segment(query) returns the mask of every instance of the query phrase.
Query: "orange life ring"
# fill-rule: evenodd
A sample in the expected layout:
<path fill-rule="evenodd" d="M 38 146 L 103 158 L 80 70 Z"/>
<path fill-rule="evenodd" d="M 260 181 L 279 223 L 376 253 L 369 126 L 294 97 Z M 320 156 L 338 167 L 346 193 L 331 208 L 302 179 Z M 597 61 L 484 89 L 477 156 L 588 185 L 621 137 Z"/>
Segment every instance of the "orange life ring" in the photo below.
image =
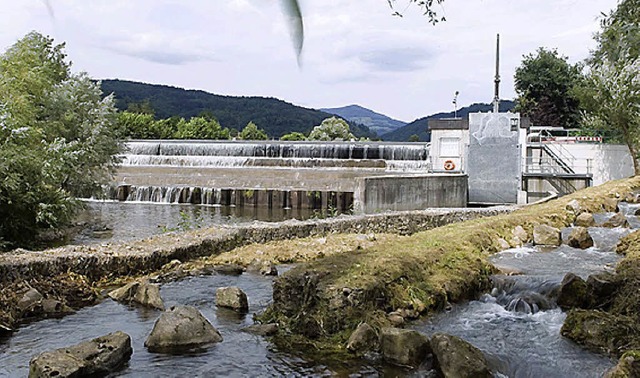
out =
<path fill-rule="evenodd" d="M 444 168 L 446 171 L 450 171 L 455 169 L 455 165 L 453 161 L 451 160 L 446 160 L 444 164 Z"/>

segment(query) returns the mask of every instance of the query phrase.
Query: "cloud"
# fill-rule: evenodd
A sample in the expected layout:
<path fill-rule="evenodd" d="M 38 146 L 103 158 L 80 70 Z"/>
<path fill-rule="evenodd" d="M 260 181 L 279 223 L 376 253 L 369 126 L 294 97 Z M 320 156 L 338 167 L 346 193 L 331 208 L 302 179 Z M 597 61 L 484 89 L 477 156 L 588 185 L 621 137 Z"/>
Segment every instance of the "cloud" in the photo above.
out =
<path fill-rule="evenodd" d="M 122 55 L 142 59 L 150 62 L 168 65 L 183 65 L 188 63 L 204 61 L 210 61 L 215 60 L 200 54 L 172 51 L 145 50 L 141 49 L 131 49 L 115 47 L 108 47 L 107 49 Z"/>
<path fill-rule="evenodd" d="M 409 47 L 389 47 L 391 48 L 377 49 L 366 51 L 362 51 L 359 55 L 359 59 L 370 67 L 378 71 L 393 72 L 410 72 L 423 69 L 428 61 L 434 57 L 432 53 L 426 50 Z"/>

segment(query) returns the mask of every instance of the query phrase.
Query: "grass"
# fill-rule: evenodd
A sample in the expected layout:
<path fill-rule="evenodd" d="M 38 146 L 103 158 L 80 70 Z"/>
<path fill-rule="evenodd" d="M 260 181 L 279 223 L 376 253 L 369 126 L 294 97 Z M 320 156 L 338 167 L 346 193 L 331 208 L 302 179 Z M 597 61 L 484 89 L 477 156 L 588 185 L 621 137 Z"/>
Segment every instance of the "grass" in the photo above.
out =
<path fill-rule="evenodd" d="M 567 203 L 577 199 L 582 210 L 596 213 L 614 208 L 617 201 L 640 186 L 640 178 L 615 181 L 575 193 L 547 203 L 529 206 L 509 214 L 452 224 L 401 238 L 380 242 L 366 249 L 327 256 L 298 266 L 279 279 L 274 286 L 274 303 L 261 319 L 265 321 L 279 321 L 290 334 L 305 334 L 310 329 L 317 329 L 307 337 L 324 346 L 340 350 L 350 333 L 361 320 L 368 320 L 375 326 L 388 325 L 385 314 L 395 310 L 407 310 L 426 315 L 442 308 L 449 302 L 455 302 L 471 298 L 488 287 L 488 280 L 495 268 L 487 261 L 490 255 L 500 250 L 500 238 L 515 244 L 513 233 L 515 226 L 523 226 L 530 239 L 535 225 L 544 224 L 560 228 L 570 225 L 577 215 L 571 210 L 567 210 Z M 310 293 L 304 301 L 294 297 L 301 292 Z"/>

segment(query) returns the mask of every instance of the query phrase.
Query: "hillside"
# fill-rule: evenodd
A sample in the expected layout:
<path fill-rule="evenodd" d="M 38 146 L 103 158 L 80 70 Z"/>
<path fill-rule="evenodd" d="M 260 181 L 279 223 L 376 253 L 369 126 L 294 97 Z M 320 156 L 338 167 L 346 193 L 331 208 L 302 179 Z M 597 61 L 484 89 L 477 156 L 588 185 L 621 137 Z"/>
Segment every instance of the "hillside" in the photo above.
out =
<path fill-rule="evenodd" d="M 401 121 L 396 120 L 384 115 L 358 105 L 350 105 L 338 108 L 322 108 L 321 111 L 328 113 L 337 115 L 342 118 L 368 127 L 371 131 L 375 132 L 379 135 L 385 134 L 400 128 L 406 125 L 406 123 Z"/>
<path fill-rule="evenodd" d="M 430 134 L 428 130 L 428 120 L 430 119 L 449 118 L 454 117 L 454 112 L 442 112 L 418 119 L 395 131 L 382 135 L 381 138 L 386 141 L 408 141 L 413 134 L 418 135 L 420 141 L 430 141 Z M 466 107 L 459 109 L 457 113 L 458 117 L 467 117 L 469 113 L 491 111 L 493 108 L 493 104 L 477 103 Z M 510 111 L 515 107 L 515 103 L 510 100 L 501 100 L 499 109 L 502 112 Z"/>
<path fill-rule="evenodd" d="M 218 120 L 223 127 L 240 130 L 246 126 L 248 122 L 253 121 L 259 128 L 264 129 L 270 138 L 278 138 L 283 135 L 295 131 L 308 134 L 314 126 L 318 125 L 325 119 L 333 115 L 317 110 L 300 107 L 275 98 L 222 96 L 198 90 L 187 90 L 175 87 L 120 80 L 102 80 L 101 86 L 105 95 L 114 93 L 118 110 L 125 110 L 133 105 L 148 104 L 154 111 L 156 118 L 160 119 L 175 116 L 189 118 L 204 113 L 210 113 Z M 355 136 L 362 137 L 377 138 L 377 135 L 366 127 L 350 122 L 351 131 Z"/>

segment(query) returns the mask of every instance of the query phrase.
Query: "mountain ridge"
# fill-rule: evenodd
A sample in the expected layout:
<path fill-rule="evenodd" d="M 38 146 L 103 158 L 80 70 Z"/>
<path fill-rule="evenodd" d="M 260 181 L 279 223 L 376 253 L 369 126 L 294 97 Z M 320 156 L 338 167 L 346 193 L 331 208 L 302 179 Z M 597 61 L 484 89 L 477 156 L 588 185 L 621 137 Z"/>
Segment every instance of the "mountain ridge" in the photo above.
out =
<path fill-rule="evenodd" d="M 186 118 L 207 114 L 216 118 L 223 127 L 232 128 L 240 130 L 246 126 L 249 122 L 253 122 L 267 133 L 270 138 L 278 138 L 287 133 L 296 132 L 307 134 L 325 119 L 334 115 L 319 110 L 302 107 L 273 97 L 219 95 L 201 90 L 191 90 L 167 85 L 151 84 L 133 81 L 114 79 L 102 79 L 100 83 L 104 95 L 114 94 L 116 107 L 122 111 L 141 105 L 151 108 L 157 118 L 162 119 L 176 116 Z M 366 127 L 349 121 L 352 134 L 358 137 L 378 138 L 377 134 Z"/>
<path fill-rule="evenodd" d="M 486 103 L 475 103 L 459 109 L 456 114 L 454 112 L 441 112 L 419 118 L 403 127 L 386 134 L 381 135 L 381 139 L 385 141 L 408 141 L 412 135 L 418 135 L 420 142 L 430 142 L 430 133 L 428 129 L 428 119 L 452 118 L 455 115 L 459 117 L 467 117 L 469 113 L 481 112 L 485 112 L 493 110 L 493 105 Z M 500 100 L 499 109 L 502 112 L 511 111 L 515 106 L 514 100 Z"/>
<path fill-rule="evenodd" d="M 357 104 L 352 104 L 341 107 L 333 108 L 320 108 L 319 110 L 336 115 L 347 120 L 366 126 L 371 130 L 375 132 L 379 135 L 382 135 L 400 128 L 406 125 L 407 123 L 392 118 L 388 116 L 374 111 Z"/>

